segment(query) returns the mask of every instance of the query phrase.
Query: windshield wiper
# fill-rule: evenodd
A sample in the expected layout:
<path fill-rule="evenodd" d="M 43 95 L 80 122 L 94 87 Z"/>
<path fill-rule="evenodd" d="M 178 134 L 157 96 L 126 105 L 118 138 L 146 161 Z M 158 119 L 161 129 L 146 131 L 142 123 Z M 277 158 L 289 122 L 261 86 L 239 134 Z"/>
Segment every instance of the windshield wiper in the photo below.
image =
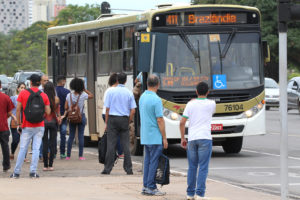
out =
<path fill-rule="evenodd" d="M 185 31 L 180 30 L 179 33 L 179 34 L 181 38 L 184 42 L 188 48 L 192 53 L 199 66 L 199 70 L 201 75 L 201 63 L 200 52 L 200 48 L 199 39 L 197 45 L 198 45 L 198 49 L 197 51 L 191 43 L 189 39 L 184 32 Z"/>
<path fill-rule="evenodd" d="M 229 36 L 223 49 L 221 55 L 222 58 L 225 58 L 228 51 L 231 45 L 233 39 L 235 35 L 237 30 L 236 29 L 232 29 L 232 31 Z"/>

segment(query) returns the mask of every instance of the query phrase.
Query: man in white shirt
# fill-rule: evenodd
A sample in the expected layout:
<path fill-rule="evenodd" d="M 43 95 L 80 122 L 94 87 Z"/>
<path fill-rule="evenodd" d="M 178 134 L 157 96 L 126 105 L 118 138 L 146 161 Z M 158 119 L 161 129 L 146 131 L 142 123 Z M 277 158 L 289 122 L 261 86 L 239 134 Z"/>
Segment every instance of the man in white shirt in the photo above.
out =
<path fill-rule="evenodd" d="M 212 146 L 211 125 L 212 116 L 216 109 L 216 105 L 215 101 L 209 100 L 207 99 L 208 91 L 208 85 L 204 82 L 199 82 L 196 88 L 196 92 L 199 98 L 192 100 L 187 104 L 183 114 L 183 117 L 180 123 L 181 141 L 181 145 L 183 148 L 187 148 L 188 164 L 189 164 L 187 180 L 188 185 L 187 192 L 187 199 L 194 199 L 196 193 L 196 199 L 202 199 L 205 195 L 206 184 L 206 180 L 208 172 L 208 168 L 212 150 Z M 185 137 L 185 125 L 187 120 L 189 120 L 188 133 L 188 145 Z M 199 167 L 199 172 L 197 177 L 198 165 Z"/>

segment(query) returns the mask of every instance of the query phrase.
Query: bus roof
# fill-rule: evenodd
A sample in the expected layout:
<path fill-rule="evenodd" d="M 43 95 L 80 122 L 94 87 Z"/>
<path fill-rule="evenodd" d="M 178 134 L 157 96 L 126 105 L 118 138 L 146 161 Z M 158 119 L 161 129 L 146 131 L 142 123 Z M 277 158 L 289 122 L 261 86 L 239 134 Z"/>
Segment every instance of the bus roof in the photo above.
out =
<path fill-rule="evenodd" d="M 85 30 L 90 30 L 98 28 L 104 28 L 110 26 L 115 26 L 124 24 L 129 23 L 133 23 L 137 22 L 148 21 L 148 27 L 151 28 L 152 24 L 151 18 L 152 20 L 153 15 L 174 10 L 193 8 L 218 8 L 216 7 L 243 9 L 260 13 L 258 9 L 254 7 L 237 5 L 221 4 L 204 4 L 200 5 L 184 5 L 186 6 L 178 5 L 149 10 L 144 12 L 127 15 L 115 15 L 111 17 L 106 17 L 91 21 L 73 24 L 48 28 L 47 32 L 48 36 L 53 35 L 62 34 L 72 32 L 77 32 Z"/>

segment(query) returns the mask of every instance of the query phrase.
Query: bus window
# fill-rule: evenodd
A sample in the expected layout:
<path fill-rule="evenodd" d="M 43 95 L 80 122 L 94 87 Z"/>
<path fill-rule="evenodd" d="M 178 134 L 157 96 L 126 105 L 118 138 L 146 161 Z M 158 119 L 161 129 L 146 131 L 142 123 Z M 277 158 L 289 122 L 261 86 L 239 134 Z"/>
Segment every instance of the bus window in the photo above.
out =
<path fill-rule="evenodd" d="M 78 41 L 77 39 L 78 43 L 78 53 L 86 53 L 86 38 L 85 34 L 80 34 L 82 35 L 78 35 Z"/>
<path fill-rule="evenodd" d="M 111 62 L 111 54 L 109 53 L 103 53 L 105 54 L 100 54 L 99 59 L 98 73 L 101 74 L 106 74 L 110 72 Z"/>
<path fill-rule="evenodd" d="M 52 45 L 51 40 L 48 40 L 48 57 L 51 57 L 52 55 L 52 50 L 51 52 L 52 48 Z"/>
<path fill-rule="evenodd" d="M 133 54 L 132 50 L 126 50 L 128 51 L 124 51 L 124 56 L 123 60 L 124 64 L 123 67 L 123 71 L 130 72 L 132 72 L 133 68 Z"/>
<path fill-rule="evenodd" d="M 132 48 L 133 38 L 132 39 L 134 31 L 134 27 L 133 26 L 131 27 L 126 27 L 124 33 L 125 33 L 124 38 L 124 49 L 128 48 Z"/>
<path fill-rule="evenodd" d="M 112 38 L 111 40 L 112 48 L 110 49 L 114 50 L 118 50 L 122 49 L 122 31 L 121 29 L 119 30 L 113 30 L 111 33 L 111 38 Z"/>
<path fill-rule="evenodd" d="M 70 36 L 68 39 L 68 53 L 71 54 L 76 54 L 76 41 L 75 36 Z"/>
<path fill-rule="evenodd" d="M 107 30 L 106 32 L 101 32 L 99 35 L 99 52 L 105 51 L 109 51 L 110 49 L 110 34 Z"/>

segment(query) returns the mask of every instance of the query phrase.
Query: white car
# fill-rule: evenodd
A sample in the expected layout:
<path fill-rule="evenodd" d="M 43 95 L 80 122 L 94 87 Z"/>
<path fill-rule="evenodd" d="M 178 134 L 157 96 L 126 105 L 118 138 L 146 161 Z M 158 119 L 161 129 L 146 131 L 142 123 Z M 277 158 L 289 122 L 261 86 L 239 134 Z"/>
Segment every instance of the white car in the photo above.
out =
<path fill-rule="evenodd" d="M 270 78 L 265 78 L 265 96 L 266 106 L 266 110 L 268 110 L 272 107 L 279 107 L 279 87 L 276 81 Z"/>

